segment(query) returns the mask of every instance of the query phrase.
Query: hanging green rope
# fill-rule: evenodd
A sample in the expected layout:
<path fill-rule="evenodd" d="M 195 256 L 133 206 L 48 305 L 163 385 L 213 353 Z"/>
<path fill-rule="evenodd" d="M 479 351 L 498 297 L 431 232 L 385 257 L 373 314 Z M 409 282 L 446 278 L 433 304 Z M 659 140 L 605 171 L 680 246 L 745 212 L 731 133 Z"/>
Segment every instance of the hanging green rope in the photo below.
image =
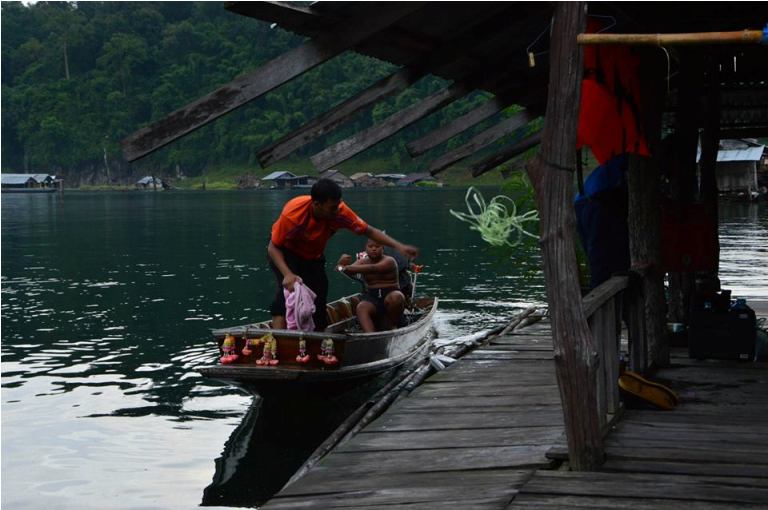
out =
<path fill-rule="evenodd" d="M 505 195 L 495 196 L 487 205 L 481 193 L 473 187 L 469 187 L 465 197 L 468 213 L 450 210 L 451 214 L 460 220 L 471 224 L 470 229 L 479 231 L 483 240 L 494 246 L 502 246 L 506 245 L 512 247 L 519 245 L 526 236 L 537 239 L 538 236 L 525 230 L 526 223 L 534 223 L 538 221 L 538 211 L 534 210 L 518 215 L 516 203 L 509 197 Z M 472 207 L 478 207 L 477 212 Z"/>

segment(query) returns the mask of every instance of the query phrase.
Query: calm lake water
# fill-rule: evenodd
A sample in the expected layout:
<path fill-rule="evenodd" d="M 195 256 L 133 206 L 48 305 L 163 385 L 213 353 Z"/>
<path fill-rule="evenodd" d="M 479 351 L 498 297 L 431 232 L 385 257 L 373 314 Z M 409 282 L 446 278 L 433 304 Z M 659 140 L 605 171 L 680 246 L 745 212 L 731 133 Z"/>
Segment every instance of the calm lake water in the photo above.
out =
<path fill-rule="evenodd" d="M 191 508 L 197 506 L 256 506 L 281 485 L 343 417 L 343 411 L 317 402 L 263 402 L 226 385 L 200 377 L 195 368 L 215 362 L 217 356 L 208 330 L 265 318 L 273 289 L 265 252 L 270 227 L 284 202 L 297 193 L 257 191 L 251 192 L 76 193 L 30 196 L 2 195 L 2 506 L 11 509 Z M 417 281 L 417 293 L 438 295 L 442 301 L 435 325 L 439 338 L 451 338 L 503 324 L 518 309 L 544 301 L 543 278 L 535 245 L 502 254 L 492 249 L 447 210 L 464 208 L 464 190 L 353 191 L 345 193 L 345 199 L 366 221 L 423 250 L 419 261 L 427 266 Z M 768 299 L 768 214 L 764 205 L 722 205 L 722 284 L 739 297 Z M 343 231 L 328 244 L 328 259 L 362 249 L 363 239 Z M 331 274 L 331 298 L 356 291 L 355 283 Z"/>

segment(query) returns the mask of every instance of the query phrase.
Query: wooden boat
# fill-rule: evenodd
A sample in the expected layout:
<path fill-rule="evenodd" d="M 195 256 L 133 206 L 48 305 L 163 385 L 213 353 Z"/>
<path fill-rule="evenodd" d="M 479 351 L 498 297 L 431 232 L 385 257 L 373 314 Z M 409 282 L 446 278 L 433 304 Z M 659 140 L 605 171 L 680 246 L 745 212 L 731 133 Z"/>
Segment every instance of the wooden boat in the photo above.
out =
<path fill-rule="evenodd" d="M 263 395 L 300 391 L 317 392 L 338 392 L 353 388 L 371 378 L 398 367 L 417 354 L 426 350 L 432 329 L 432 320 L 438 304 L 437 298 L 417 298 L 405 313 L 405 325 L 393 330 L 365 333 L 360 330 L 354 311 L 361 298 L 360 293 L 328 303 L 327 310 L 330 324 L 324 332 L 308 332 L 272 329 L 270 321 L 214 330 L 213 334 L 218 344 L 223 363 L 197 369 L 204 376 L 235 383 L 248 390 Z"/>

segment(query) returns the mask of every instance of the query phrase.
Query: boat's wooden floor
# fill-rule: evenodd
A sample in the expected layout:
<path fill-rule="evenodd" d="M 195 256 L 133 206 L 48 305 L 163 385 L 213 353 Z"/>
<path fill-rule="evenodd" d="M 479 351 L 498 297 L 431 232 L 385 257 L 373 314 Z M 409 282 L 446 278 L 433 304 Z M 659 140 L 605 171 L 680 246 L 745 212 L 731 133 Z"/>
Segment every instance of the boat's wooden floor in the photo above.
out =
<path fill-rule="evenodd" d="M 522 330 L 523 334 L 507 335 L 466 356 L 447 370 L 432 376 L 407 398 L 400 401 L 364 431 L 320 462 L 308 475 L 275 496 L 264 508 L 420 508 L 500 509 L 509 508 L 695 508 L 768 508 L 768 365 L 689 360 L 683 352 L 674 359 L 676 366 L 661 371 L 652 379 L 667 383 L 680 393 L 682 403 L 674 411 L 628 410 L 607 440 L 607 461 L 601 472 L 579 473 L 557 468 L 544 454 L 562 438 L 563 426 L 547 323 L 540 323 Z"/>

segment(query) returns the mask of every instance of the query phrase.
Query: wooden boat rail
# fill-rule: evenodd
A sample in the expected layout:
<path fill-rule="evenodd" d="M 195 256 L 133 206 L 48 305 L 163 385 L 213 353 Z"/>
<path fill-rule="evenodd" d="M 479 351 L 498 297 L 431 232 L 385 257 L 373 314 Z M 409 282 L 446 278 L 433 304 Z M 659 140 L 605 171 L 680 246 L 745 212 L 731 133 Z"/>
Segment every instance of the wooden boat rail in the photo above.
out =
<path fill-rule="evenodd" d="M 607 434 L 611 426 L 622 411 L 618 383 L 620 367 L 619 349 L 621 340 L 621 325 L 622 317 L 626 316 L 628 323 L 629 369 L 642 375 L 647 369 L 647 341 L 644 327 L 642 286 L 638 284 L 640 269 L 627 275 L 613 276 L 587 294 L 583 299 L 582 303 L 584 314 L 595 341 L 595 352 L 597 359 L 595 380 L 599 420 L 603 436 Z M 623 313 L 626 306 L 627 314 Z"/>

